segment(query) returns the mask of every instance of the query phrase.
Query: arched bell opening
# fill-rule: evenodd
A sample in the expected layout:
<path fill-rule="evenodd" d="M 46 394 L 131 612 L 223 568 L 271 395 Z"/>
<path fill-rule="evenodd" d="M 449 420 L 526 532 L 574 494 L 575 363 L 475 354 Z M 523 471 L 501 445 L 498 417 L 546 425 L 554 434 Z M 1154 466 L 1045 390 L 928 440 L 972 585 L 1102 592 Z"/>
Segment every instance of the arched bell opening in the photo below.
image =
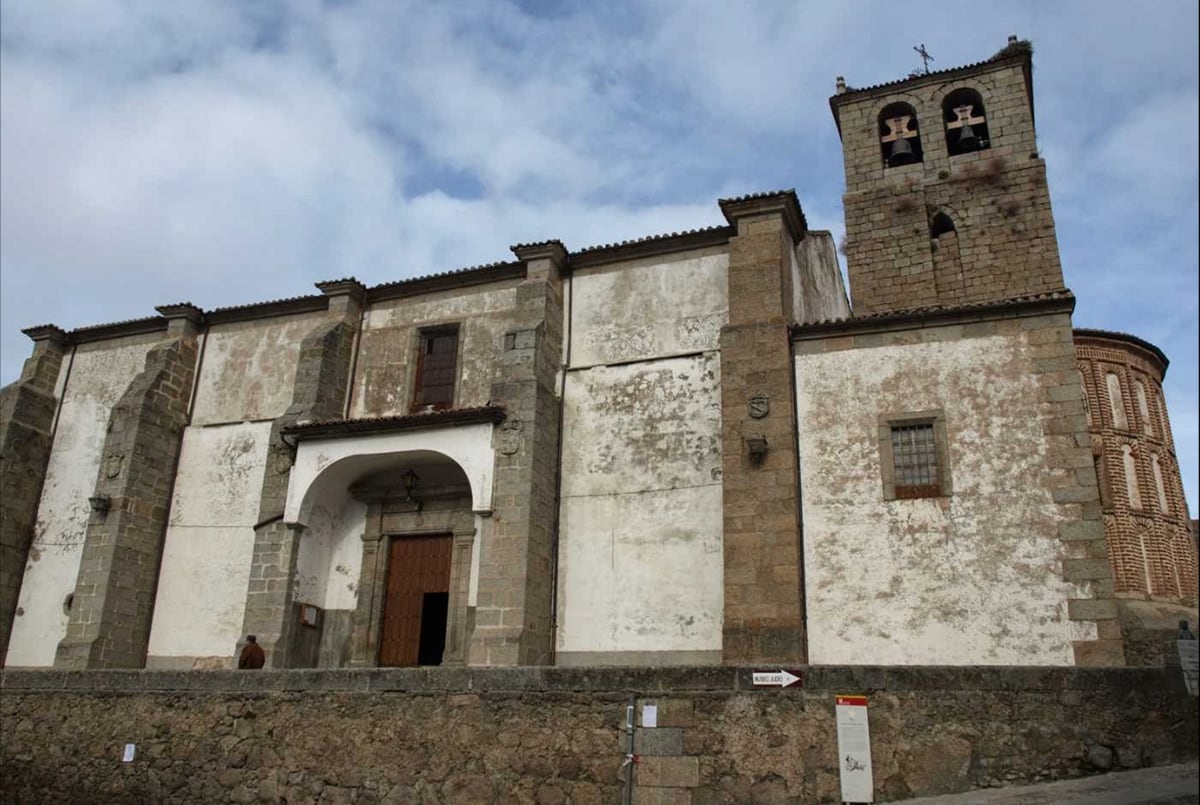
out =
<path fill-rule="evenodd" d="M 979 92 L 970 88 L 959 88 L 949 93 L 944 99 L 942 105 L 947 151 L 951 156 L 978 151 L 990 148 L 990 139 L 983 99 Z"/>
<path fill-rule="evenodd" d="M 907 103 L 898 102 L 887 105 L 878 116 L 878 132 L 882 159 L 886 169 L 923 162 L 923 152 L 917 116 L 913 107 Z"/>

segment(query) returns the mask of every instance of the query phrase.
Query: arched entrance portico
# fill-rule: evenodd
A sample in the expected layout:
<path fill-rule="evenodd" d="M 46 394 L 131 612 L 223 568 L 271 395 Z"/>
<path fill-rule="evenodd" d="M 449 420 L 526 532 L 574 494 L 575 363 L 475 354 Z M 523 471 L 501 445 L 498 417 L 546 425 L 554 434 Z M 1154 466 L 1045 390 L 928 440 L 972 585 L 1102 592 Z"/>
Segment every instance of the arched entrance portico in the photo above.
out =
<path fill-rule="evenodd" d="M 361 422 L 338 423 L 298 439 L 283 518 L 258 525 L 244 631 L 266 636 L 270 667 L 332 667 L 386 664 L 461 664 L 465 662 L 482 533 L 490 513 L 493 460 L 491 433 L 496 411 L 486 411 L 487 416 L 451 427 L 360 433 Z"/>

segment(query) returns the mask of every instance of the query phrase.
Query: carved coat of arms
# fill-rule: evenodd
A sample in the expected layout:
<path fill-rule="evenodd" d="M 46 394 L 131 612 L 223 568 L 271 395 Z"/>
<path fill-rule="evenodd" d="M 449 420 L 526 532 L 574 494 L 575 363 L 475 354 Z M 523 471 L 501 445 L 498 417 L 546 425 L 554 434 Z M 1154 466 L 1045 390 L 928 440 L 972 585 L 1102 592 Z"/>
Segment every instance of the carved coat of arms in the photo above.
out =
<path fill-rule="evenodd" d="M 756 394 L 751 397 L 748 402 L 748 411 L 750 416 L 756 419 L 760 419 L 768 415 L 770 410 L 769 397 L 765 394 Z"/>

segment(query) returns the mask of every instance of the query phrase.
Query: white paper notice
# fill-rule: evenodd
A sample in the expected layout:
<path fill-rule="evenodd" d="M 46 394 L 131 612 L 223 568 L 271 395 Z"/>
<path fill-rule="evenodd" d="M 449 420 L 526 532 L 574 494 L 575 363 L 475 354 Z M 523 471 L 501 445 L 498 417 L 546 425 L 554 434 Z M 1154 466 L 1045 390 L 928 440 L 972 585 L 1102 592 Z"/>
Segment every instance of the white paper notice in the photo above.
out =
<path fill-rule="evenodd" d="M 653 704 L 644 704 L 642 711 L 642 726 L 645 728 L 653 728 L 657 727 L 657 706 Z"/>
<path fill-rule="evenodd" d="M 863 696 L 839 695 L 835 697 L 836 711 L 837 737 L 842 801 L 850 803 L 873 803 L 873 779 L 871 759 L 867 699 Z"/>
<path fill-rule="evenodd" d="M 135 744 L 130 743 L 126 745 L 125 743 L 122 761 L 128 763 L 134 760 L 136 751 Z"/>

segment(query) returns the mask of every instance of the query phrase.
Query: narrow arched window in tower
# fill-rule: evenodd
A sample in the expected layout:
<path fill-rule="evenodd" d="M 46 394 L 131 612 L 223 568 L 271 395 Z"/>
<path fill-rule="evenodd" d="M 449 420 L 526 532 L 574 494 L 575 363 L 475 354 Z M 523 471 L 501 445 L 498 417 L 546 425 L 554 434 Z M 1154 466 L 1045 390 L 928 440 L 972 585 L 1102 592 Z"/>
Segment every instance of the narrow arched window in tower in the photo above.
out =
<path fill-rule="evenodd" d="M 939 209 L 930 220 L 930 235 L 934 269 L 934 277 L 939 299 L 950 302 L 961 300 L 964 287 L 964 279 L 962 269 L 959 235 L 953 222 L 949 215 Z"/>
<path fill-rule="evenodd" d="M 1108 393 L 1113 426 L 1120 429 L 1128 429 L 1128 423 L 1124 408 L 1123 398 L 1121 393 L 1119 377 L 1114 373 L 1110 372 L 1106 374 L 1106 384 Z"/>
<path fill-rule="evenodd" d="M 884 164 L 887 168 L 922 162 L 923 156 L 917 116 L 912 106 L 906 103 L 899 102 L 887 105 L 879 114 L 878 123 L 879 140 Z"/>
<path fill-rule="evenodd" d="M 1154 453 L 1151 458 L 1151 465 L 1157 491 L 1160 511 L 1165 514 L 1169 512 L 1169 506 L 1165 487 L 1164 478 L 1161 467 L 1158 454 Z"/>
<path fill-rule="evenodd" d="M 1127 499 L 1131 508 L 1138 509 L 1143 509 L 1135 458 L 1130 445 L 1123 445 L 1122 448 L 1125 479 L 1127 495 Z"/>
<path fill-rule="evenodd" d="M 1150 435 L 1153 433 L 1147 395 L 1144 384 L 1138 379 L 1135 386 L 1137 400 L 1142 429 L 1145 434 Z"/>
<path fill-rule="evenodd" d="M 942 107 L 948 153 L 952 156 L 990 148 L 990 141 L 983 101 L 979 92 L 970 88 L 959 88 L 948 94 L 943 101 Z"/>
<path fill-rule="evenodd" d="M 1145 591 L 1148 595 L 1152 595 L 1154 591 L 1152 582 L 1151 561 L 1148 543 L 1148 537 L 1147 532 L 1143 531 L 1138 534 L 1139 545 L 1141 553 L 1143 576 L 1145 587 Z"/>

